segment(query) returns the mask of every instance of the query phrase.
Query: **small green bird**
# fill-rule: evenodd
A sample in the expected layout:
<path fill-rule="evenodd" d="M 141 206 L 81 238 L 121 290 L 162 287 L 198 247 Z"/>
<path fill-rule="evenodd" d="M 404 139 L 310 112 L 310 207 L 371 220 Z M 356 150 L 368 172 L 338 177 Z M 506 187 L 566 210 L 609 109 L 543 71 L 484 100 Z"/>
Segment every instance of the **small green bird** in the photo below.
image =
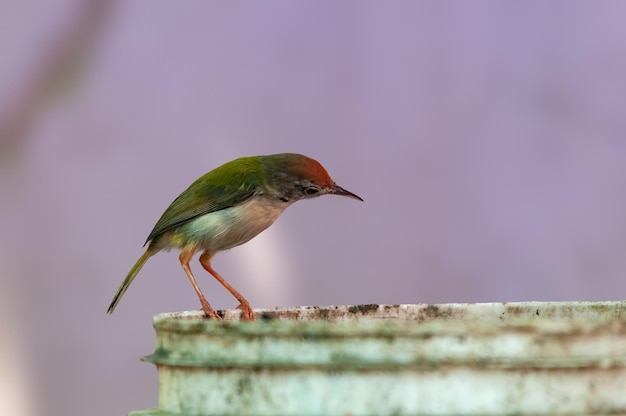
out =
<path fill-rule="evenodd" d="M 254 320 L 254 314 L 248 301 L 211 267 L 211 261 L 216 253 L 246 243 L 271 225 L 289 205 L 297 201 L 327 194 L 341 195 L 364 201 L 360 197 L 336 185 L 321 164 L 315 160 L 300 154 L 285 153 L 272 155 L 244 157 L 229 162 L 201 176 L 173 201 L 160 218 L 146 240 L 147 249 L 132 268 L 118 289 L 106 313 L 112 313 L 123 295 L 147 260 L 161 250 L 180 249 L 179 261 L 198 296 L 207 318 L 222 319 L 202 294 L 188 263 L 197 252 L 202 251 L 199 260 L 204 269 L 222 284 L 240 303 L 244 320 Z"/>

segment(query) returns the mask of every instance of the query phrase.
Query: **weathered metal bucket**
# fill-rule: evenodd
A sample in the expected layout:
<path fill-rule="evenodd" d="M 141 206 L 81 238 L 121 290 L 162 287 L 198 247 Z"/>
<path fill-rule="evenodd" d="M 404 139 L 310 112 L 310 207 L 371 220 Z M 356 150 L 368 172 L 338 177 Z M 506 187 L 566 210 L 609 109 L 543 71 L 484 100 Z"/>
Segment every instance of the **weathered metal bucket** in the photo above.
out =
<path fill-rule="evenodd" d="M 258 310 L 256 322 L 239 322 L 239 310 L 225 311 L 225 322 L 205 320 L 200 312 L 165 313 L 153 318 L 157 334 L 157 351 L 144 359 L 157 365 L 159 378 L 158 408 L 133 412 L 131 416 L 226 415 L 449 415 L 626 414 L 626 302 L 573 302 L 559 303 L 526 302 L 512 303 L 425 305 L 374 305 Z"/>

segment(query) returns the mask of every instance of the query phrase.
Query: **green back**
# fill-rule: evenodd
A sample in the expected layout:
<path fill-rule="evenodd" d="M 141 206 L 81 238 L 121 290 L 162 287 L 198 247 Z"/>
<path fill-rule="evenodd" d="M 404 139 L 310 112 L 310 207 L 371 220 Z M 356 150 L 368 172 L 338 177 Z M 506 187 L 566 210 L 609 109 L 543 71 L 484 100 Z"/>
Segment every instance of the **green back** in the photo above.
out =
<path fill-rule="evenodd" d="M 171 203 L 154 227 L 145 243 L 159 238 L 162 234 L 175 228 L 197 217 L 234 206 L 250 198 L 260 191 L 262 183 L 259 157 L 253 156 L 236 159 L 227 163 L 203 175 L 194 182 Z"/>

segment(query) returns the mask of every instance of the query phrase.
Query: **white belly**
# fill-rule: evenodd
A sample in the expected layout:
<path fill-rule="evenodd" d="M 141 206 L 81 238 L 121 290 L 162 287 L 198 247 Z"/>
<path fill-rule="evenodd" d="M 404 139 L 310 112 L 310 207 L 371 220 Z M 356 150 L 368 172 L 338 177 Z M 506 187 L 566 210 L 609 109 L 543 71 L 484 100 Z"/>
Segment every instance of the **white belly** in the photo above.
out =
<path fill-rule="evenodd" d="M 188 239 L 193 241 L 204 250 L 215 252 L 228 249 L 242 244 L 248 241 L 270 226 L 282 213 L 290 203 L 262 197 L 255 197 L 237 206 L 206 214 L 190 221 L 179 229 Z"/>

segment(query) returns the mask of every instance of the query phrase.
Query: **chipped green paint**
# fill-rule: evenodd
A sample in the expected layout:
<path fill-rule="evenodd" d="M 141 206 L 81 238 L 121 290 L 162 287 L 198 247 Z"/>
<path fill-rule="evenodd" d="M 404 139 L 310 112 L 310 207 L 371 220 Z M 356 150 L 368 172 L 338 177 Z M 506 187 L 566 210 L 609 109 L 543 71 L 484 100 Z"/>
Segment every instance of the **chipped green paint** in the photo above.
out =
<path fill-rule="evenodd" d="M 327 414 L 374 415 L 557 414 L 626 413 L 626 302 L 524 302 L 514 303 L 420 305 L 369 305 L 259 310 L 256 322 L 238 322 L 239 311 L 224 311 L 225 320 L 221 322 L 204 319 L 200 311 L 157 315 L 153 321 L 158 335 L 155 353 L 143 359 L 157 365 L 159 377 L 159 408 L 131 412 L 131 416 L 234 415 L 313 415 Z"/>

